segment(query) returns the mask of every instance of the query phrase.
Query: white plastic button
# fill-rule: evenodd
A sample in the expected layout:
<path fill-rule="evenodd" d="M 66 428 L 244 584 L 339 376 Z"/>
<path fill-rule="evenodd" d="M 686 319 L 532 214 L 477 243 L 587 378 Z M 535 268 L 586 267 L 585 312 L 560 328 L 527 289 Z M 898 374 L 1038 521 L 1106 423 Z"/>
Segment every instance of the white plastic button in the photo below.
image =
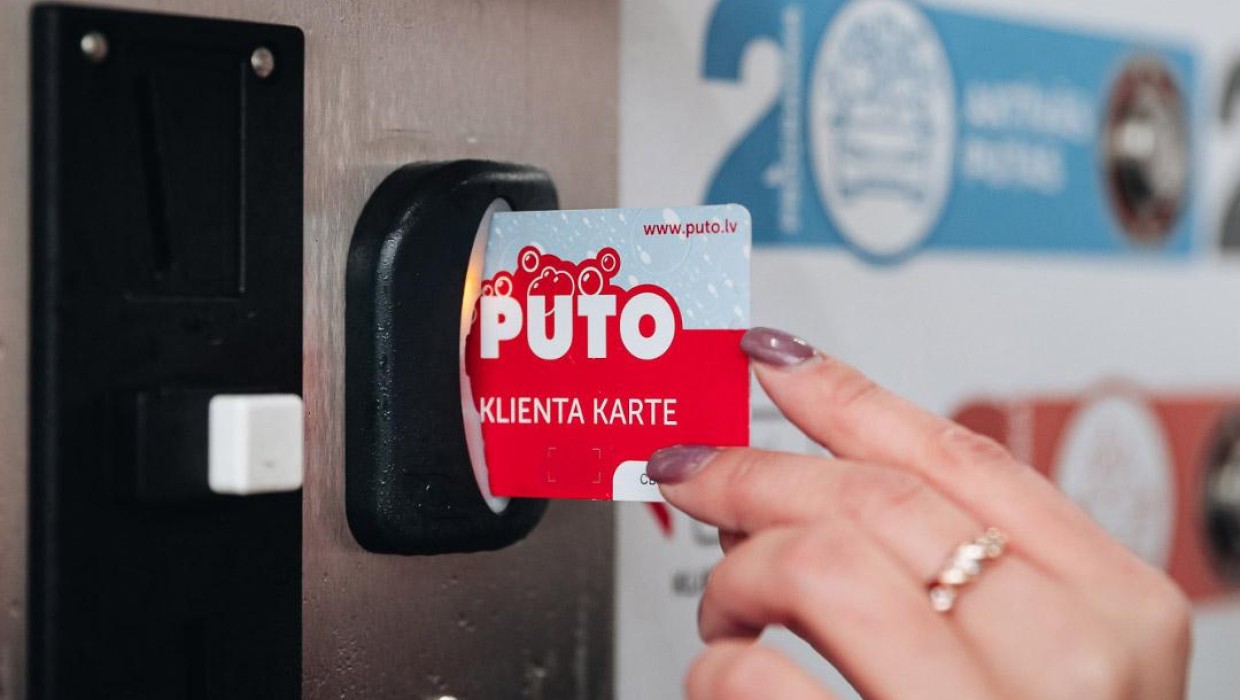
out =
<path fill-rule="evenodd" d="M 208 456 L 210 489 L 218 494 L 241 495 L 294 491 L 302 487 L 303 467 L 303 402 L 300 396 L 281 394 L 259 394 L 255 395 L 216 395 L 209 402 Z"/>

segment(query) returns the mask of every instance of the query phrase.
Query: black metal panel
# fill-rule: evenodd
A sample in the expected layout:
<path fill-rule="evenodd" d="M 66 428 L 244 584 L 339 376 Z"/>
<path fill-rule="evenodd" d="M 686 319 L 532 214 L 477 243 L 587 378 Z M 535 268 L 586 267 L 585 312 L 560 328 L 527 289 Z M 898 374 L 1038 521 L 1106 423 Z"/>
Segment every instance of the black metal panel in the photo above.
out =
<path fill-rule="evenodd" d="M 301 393 L 303 37 L 297 28 L 60 6 L 39 6 L 32 12 L 32 167 L 30 687 L 33 698 L 290 698 L 299 696 L 301 612 L 301 494 L 231 497 L 176 492 L 199 455 L 202 395 L 224 391 Z M 250 63 L 256 49 L 269 50 L 275 66 L 264 78 Z"/>
<path fill-rule="evenodd" d="M 350 247 L 346 295 L 346 477 L 348 521 L 358 542 L 371 551 L 407 554 L 433 554 L 490 550 L 509 545 L 524 537 L 543 515 L 547 501 L 539 499 L 514 499 L 497 515 L 484 502 L 476 482 L 466 444 L 458 367 L 461 297 L 477 230 L 490 204 L 501 198 L 514 210 L 558 209 L 556 190 L 547 174 L 534 168 L 480 160 L 406 165 L 387 177 L 368 201 L 358 221 Z"/>

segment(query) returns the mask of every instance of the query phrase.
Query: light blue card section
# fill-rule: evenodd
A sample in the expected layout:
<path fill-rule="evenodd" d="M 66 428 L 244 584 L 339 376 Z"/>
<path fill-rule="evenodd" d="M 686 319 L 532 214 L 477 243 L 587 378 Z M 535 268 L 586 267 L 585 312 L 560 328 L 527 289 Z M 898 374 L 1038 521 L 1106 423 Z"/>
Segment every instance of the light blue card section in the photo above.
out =
<path fill-rule="evenodd" d="M 572 263 L 595 257 L 601 249 L 612 247 L 620 256 L 620 267 L 613 281 L 625 289 L 645 284 L 658 285 L 673 295 L 681 309 L 685 328 L 703 329 L 743 329 L 749 326 L 751 219 L 746 207 L 730 204 L 663 209 L 645 208 L 520 212 L 497 212 L 492 219 L 487 246 L 485 276 L 517 269 L 519 252 L 528 245 Z"/>

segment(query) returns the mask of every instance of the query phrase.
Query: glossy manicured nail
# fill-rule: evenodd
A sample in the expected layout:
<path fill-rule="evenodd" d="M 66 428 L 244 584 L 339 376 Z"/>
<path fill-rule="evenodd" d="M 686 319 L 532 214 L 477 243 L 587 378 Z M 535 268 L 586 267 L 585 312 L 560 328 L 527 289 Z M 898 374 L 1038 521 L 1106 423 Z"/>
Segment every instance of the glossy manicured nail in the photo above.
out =
<path fill-rule="evenodd" d="M 657 482 L 675 484 L 686 480 L 698 471 L 713 457 L 719 452 L 718 448 L 704 445 L 683 445 L 661 449 L 653 453 L 648 461 L 646 468 L 647 476 Z"/>
<path fill-rule="evenodd" d="M 747 331 L 741 339 L 741 349 L 754 360 L 779 367 L 796 367 L 818 356 L 814 347 L 805 341 L 791 334 L 773 328 L 755 327 Z"/>

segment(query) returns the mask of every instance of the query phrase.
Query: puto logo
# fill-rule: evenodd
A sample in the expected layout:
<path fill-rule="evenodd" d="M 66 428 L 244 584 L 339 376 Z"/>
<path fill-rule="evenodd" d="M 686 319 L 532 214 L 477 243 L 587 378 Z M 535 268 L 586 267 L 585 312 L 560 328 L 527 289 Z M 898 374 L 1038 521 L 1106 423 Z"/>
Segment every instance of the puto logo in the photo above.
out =
<path fill-rule="evenodd" d="M 662 357 L 671 346 L 681 326 L 680 312 L 672 296 L 659 286 L 641 285 L 625 290 L 612 282 L 620 267 L 620 257 L 613 248 L 605 248 L 591 258 L 575 264 L 527 245 L 518 255 L 518 269 L 511 273 L 505 271 L 484 282 L 478 307 L 479 355 L 482 360 L 498 360 L 511 344 L 521 345 L 539 359 L 553 361 L 568 357 L 603 360 L 620 351 L 644 361 Z"/>

